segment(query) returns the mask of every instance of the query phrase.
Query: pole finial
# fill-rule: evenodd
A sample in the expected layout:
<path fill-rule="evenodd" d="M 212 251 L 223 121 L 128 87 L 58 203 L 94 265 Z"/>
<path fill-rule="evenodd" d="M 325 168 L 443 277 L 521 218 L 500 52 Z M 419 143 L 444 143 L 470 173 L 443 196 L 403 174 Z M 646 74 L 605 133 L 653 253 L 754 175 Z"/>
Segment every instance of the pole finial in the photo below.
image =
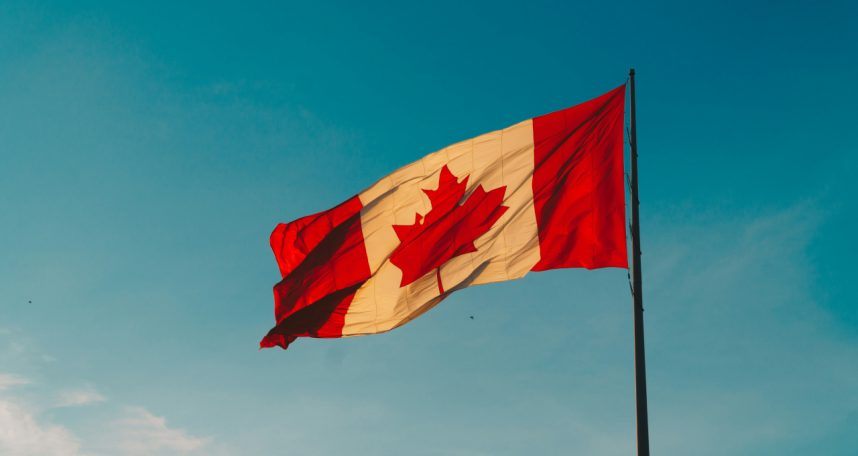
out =
<path fill-rule="evenodd" d="M 634 76 L 635 74 L 635 70 L 632 66 L 632 68 L 630 68 L 629 74 L 630 76 Z"/>

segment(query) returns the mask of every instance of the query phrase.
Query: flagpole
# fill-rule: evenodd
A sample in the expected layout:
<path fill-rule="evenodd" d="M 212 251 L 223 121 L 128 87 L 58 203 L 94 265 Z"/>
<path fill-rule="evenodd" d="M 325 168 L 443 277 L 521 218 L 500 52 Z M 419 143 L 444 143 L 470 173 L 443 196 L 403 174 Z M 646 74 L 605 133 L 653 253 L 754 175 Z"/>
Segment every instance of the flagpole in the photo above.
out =
<path fill-rule="evenodd" d="M 635 71 L 632 67 L 629 72 L 630 88 L 631 129 L 630 133 L 631 161 L 632 235 L 633 262 L 632 266 L 633 282 L 632 292 L 633 296 L 635 359 L 635 379 L 638 456 L 649 456 L 649 443 L 645 355 L 642 292 L 640 235 L 638 181 L 636 125 Z"/>

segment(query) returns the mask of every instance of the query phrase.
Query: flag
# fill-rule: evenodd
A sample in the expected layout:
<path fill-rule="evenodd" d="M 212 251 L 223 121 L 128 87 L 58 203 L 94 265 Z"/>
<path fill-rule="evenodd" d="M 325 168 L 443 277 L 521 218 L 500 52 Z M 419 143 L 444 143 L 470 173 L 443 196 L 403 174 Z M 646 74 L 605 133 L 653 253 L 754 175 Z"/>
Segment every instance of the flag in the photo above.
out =
<path fill-rule="evenodd" d="M 399 169 L 334 208 L 276 226 L 269 240 L 283 279 L 274 286 L 276 326 L 261 340 L 260 347 L 285 347 L 299 337 L 334 338 L 387 332 L 423 314 L 455 291 L 470 286 L 522 278 L 529 272 L 560 268 L 627 268 L 623 174 L 623 130 L 625 89 L 625 85 L 577 106 L 534 118 L 447 147 Z"/>

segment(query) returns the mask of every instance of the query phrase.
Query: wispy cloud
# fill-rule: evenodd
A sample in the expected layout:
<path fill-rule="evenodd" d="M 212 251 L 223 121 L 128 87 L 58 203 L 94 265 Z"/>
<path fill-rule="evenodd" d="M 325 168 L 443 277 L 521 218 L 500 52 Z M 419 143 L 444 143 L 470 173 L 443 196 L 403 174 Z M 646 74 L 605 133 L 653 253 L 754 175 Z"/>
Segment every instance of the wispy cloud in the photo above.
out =
<path fill-rule="evenodd" d="M 126 407 L 119 418 L 108 424 L 113 431 L 109 437 L 98 436 L 88 439 L 74 433 L 64 426 L 52 423 L 37 409 L 13 398 L 1 397 L 0 402 L 0 454 L 12 456 L 75 456 L 89 453 L 88 449 L 96 449 L 98 454 L 133 456 L 202 454 L 210 448 L 211 439 L 195 436 L 182 429 L 170 427 L 165 418 L 154 414 L 142 407 Z M 93 391 L 80 391 L 62 395 L 68 405 L 81 405 L 105 400 L 103 396 Z"/>
<path fill-rule="evenodd" d="M 66 427 L 38 421 L 35 410 L 11 400 L 0 399 L 0 454 L 15 456 L 73 456 L 79 454 L 80 442 Z"/>
<path fill-rule="evenodd" d="M 12 387 L 17 386 L 29 384 L 30 382 L 29 380 L 23 377 L 14 374 L 10 374 L 0 373 L 0 390 L 5 390 Z"/>
<path fill-rule="evenodd" d="M 106 397 L 90 387 L 85 389 L 71 390 L 65 391 L 59 394 L 56 404 L 57 407 L 64 407 L 81 406 L 106 401 Z"/>
<path fill-rule="evenodd" d="M 114 427 L 118 439 L 117 448 L 122 454 L 131 456 L 161 454 L 187 454 L 202 450 L 210 443 L 210 439 L 194 436 L 182 429 L 174 428 L 168 426 L 165 418 L 154 414 L 142 407 L 128 407 L 125 411 L 125 416 L 115 422 Z"/>
<path fill-rule="evenodd" d="M 65 388 L 41 382 L 35 384 L 27 377 L 10 373 L 0 373 L 0 456 L 73 456 L 94 454 L 123 456 L 176 455 L 223 453 L 223 449 L 212 444 L 212 439 L 195 436 L 185 430 L 169 426 L 165 418 L 154 414 L 142 407 L 110 407 L 92 416 L 97 417 L 94 425 L 98 432 L 75 426 L 73 422 L 64 423 L 60 420 L 65 414 L 56 416 L 51 411 L 60 408 L 83 406 L 107 401 L 106 397 L 91 385 L 75 388 Z M 34 385 L 19 391 L 18 386 Z M 114 431 L 109 433 L 99 432 L 105 428 Z M 77 411 L 73 416 L 80 416 Z"/>

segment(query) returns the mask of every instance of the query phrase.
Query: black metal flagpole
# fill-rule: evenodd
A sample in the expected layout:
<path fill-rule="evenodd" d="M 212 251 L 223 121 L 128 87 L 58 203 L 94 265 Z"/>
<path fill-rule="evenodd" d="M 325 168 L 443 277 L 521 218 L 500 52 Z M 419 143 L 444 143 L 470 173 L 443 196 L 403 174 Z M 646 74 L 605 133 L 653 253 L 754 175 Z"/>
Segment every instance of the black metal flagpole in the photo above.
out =
<path fill-rule="evenodd" d="M 631 163 L 632 237 L 633 261 L 632 268 L 632 284 L 634 319 L 635 367 L 635 379 L 638 456 L 649 456 L 649 443 L 645 355 L 642 292 L 640 235 L 637 154 L 636 125 L 635 71 L 632 67 L 629 72 L 630 88 L 631 129 L 630 133 Z"/>

